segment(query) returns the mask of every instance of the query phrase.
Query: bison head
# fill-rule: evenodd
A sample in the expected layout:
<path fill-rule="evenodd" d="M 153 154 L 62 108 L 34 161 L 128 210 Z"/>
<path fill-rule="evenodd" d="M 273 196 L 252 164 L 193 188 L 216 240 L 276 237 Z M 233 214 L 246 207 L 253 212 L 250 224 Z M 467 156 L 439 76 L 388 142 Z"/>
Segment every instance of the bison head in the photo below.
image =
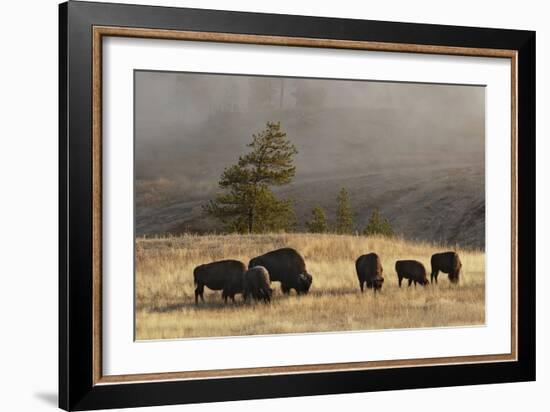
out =
<path fill-rule="evenodd" d="M 263 298 L 266 302 L 271 300 L 273 292 L 273 290 L 272 288 L 268 288 L 266 289 L 262 289 L 259 291 L 259 295 L 262 300 Z"/>
<path fill-rule="evenodd" d="M 377 290 L 381 290 L 384 280 L 384 278 L 382 277 L 376 278 L 378 279 L 373 280 L 372 284 L 375 291 Z"/>
<path fill-rule="evenodd" d="M 311 286 L 312 282 L 312 277 L 310 274 L 306 273 L 302 273 L 298 275 L 298 284 L 296 289 L 297 293 L 303 294 L 307 294 Z"/>
<path fill-rule="evenodd" d="M 456 273 L 449 274 L 449 279 L 451 283 L 456 284 L 459 282 L 459 272 L 454 272 Z"/>

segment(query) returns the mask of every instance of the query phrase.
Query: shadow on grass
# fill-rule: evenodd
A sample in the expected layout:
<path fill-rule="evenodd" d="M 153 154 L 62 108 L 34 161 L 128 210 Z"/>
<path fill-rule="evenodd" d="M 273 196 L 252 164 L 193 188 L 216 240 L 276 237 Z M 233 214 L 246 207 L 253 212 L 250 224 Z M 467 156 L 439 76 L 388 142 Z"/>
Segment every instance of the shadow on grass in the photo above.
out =
<path fill-rule="evenodd" d="M 245 302 L 240 295 L 237 295 L 233 303 L 230 299 L 226 304 L 219 295 L 211 295 L 205 297 L 205 302 L 200 301 L 196 305 L 193 299 L 184 302 L 169 304 L 161 306 L 145 306 L 137 310 L 145 310 L 152 313 L 168 313 L 186 310 L 191 311 L 218 311 L 221 309 L 231 310 L 235 308 L 252 307 L 259 305 L 264 305 L 265 303 L 251 299 Z M 274 293 L 270 304 L 275 305 L 290 299 L 299 299 L 311 297 L 331 297 L 355 295 L 361 295 L 359 288 L 355 289 L 347 288 L 343 289 L 313 290 L 304 295 L 297 295 L 293 290 L 288 296 L 277 290 Z M 363 295 L 373 294 L 372 290 L 366 290 Z"/>
<path fill-rule="evenodd" d="M 373 289 L 366 288 L 362 293 L 359 288 L 341 288 L 313 289 L 307 294 L 298 296 L 293 289 L 288 295 L 283 294 L 278 288 L 274 290 L 270 305 L 276 305 L 291 299 L 301 299 L 329 297 L 341 297 L 342 299 L 353 296 L 363 296 L 367 299 L 378 296 L 384 296 L 391 295 L 397 292 L 404 294 L 415 291 L 428 293 L 440 290 L 446 291 L 452 289 L 457 289 L 457 285 L 446 284 L 442 285 L 436 285 L 432 284 L 425 287 L 419 286 L 415 287 L 404 284 L 402 288 L 398 288 L 393 286 L 387 287 L 383 287 L 381 291 L 374 293 Z M 151 313 L 168 313 L 182 311 L 198 311 L 205 312 L 209 311 L 230 310 L 238 308 L 251 307 L 265 304 L 262 302 L 257 302 L 252 299 L 246 302 L 243 301 L 242 295 L 237 295 L 233 303 L 230 299 L 226 304 L 219 294 L 212 293 L 205 296 L 205 300 L 196 304 L 193 297 L 188 298 L 180 302 L 168 304 L 160 306 L 144 305 L 136 308 L 139 310 L 144 310 Z"/>

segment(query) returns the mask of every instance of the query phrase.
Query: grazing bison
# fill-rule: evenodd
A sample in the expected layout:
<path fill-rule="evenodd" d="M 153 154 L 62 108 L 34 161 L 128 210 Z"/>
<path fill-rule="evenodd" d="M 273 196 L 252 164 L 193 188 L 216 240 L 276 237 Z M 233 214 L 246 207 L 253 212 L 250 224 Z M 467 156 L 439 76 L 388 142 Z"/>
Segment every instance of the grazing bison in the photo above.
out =
<path fill-rule="evenodd" d="M 431 260 L 431 282 L 435 281 L 436 284 L 439 272 L 440 271 L 448 274 L 448 277 L 451 283 L 458 283 L 459 281 L 460 272 L 462 265 L 458 254 L 452 251 L 447 252 L 439 253 L 432 255 Z"/>
<path fill-rule="evenodd" d="M 222 297 L 225 303 L 227 303 L 228 296 L 235 303 L 235 295 L 243 292 L 243 277 L 246 270 L 246 266 L 240 262 L 243 266 L 244 271 L 232 271 L 228 273 L 224 287 L 223 286 Z"/>
<path fill-rule="evenodd" d="M 295 289 L 298 294 L 307 294 L 312 283 L 312 276 L 307 272 L 304 260 L 300 254 L 295 250 L 290 248 L 282 248 L 251 259 L 248 267 L 262 266 L 266 268 L 269 273 L 270 281 L 279 281 L 281 284 L 281 289 L 283 293 L 288 294 L 291 289 Z"/>
<path fill-rule="evenodd" d="M 224 290 L 222 295 L 226 301 L 228 296 L 234 300 L 234 295 L 241 292 L 242 278 L 246 271 L 246 267 L 242 262 L 235 260 L 224 260 L 196 266 L 193 273 L 195 288 L 195 302 L 197 305 L 199 296 L 204 301 L 203 295 L 205 286 L 213 290 Z"/>
<path fill-rule="evenodd" d="M 408 279 L 409 288 L 414 281 L 415 287 L 417 283 L 418 283 L 424 286 L 430 283 L 427 278 L 426 269 L 422 263 L 414 260 L 400 260 L 396 261 L 395 268 L 398 277 L 399 283 L 399 287 L 401 287 L 402 281 L 403 278 Z"/>
<path fill-rule="evenodd" d="M 250 295 L 256 300 L 263 300 L 266 304 L 271 300 L 272 290 L 270 286 L 270 281 L 269 274 L 266 268 L 262 266 L 256 266 L 251 268 L 244 274 L 242 286 L 244 301 L 246 301 Z"/>
<path fill-rule="evenodd" d="M 375 293 L 381 289 L 384 279 L 382 274 L 383 270 L 379 256 L 375 253 L 370 253 L 361 256 L 357 259 L 355 265 L 361 291 L 362 293 L 364 289 L 365 282 L 368 289 L 373 289 Z"/>

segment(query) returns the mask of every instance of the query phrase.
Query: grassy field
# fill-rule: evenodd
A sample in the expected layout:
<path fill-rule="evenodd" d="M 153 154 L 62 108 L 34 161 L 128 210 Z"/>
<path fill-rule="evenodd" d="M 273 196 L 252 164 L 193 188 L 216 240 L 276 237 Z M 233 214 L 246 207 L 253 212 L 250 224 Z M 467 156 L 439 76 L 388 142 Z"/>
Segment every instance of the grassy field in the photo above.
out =
<path fill-rule="evenodd" d="M 424 263 L 429 275 L 431 254 L 447 249 L 432 244 L 394 239 L 326 234 L 270 234 L 266 235 L 213 235 L 203 236 L 187 235 L 165 238 L 138 238 L 136 246 L 136 336 L 137 340 L 263 334 L 452 326 L 485 324 L 485 255 L 483 251 L 457 250 L 462 261 L 463 269 L 459 285 L 451 285 L 446 274 L 439 274 L 439 284 L 422 287 L 398 287 L 394 264 L 397 259 L 415 259 Z M 292 247 L 299 251 L 305 259 L 308 271 L 313 275 L 313 284 L 307 296 L 281 295 L 278 282 L 273 283 L 274 292 L 272 304 L 254 303 L 243 304 L 239 294 L 236 304 L 223 304 L 221 292 L 205 289 L 205 303 L 196 306 L 194 302 L 193 268 L 200 264 L 223 259 L 238 259 L 247 264 L 250 258 L 281 247 Z M 355 260 L 360 254 L 377 252 L 382 260 L 385 280 L 382 292 L 375 297 L 370 289 L 361 295 L 355 271 Z"/>

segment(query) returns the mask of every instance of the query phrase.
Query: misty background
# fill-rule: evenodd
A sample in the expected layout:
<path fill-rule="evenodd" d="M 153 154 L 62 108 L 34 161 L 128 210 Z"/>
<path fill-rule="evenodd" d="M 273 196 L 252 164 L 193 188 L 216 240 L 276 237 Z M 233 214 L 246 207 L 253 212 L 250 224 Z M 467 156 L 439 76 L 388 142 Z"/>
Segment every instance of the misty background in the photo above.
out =
<path fill-rule="evenodd" d="M 298 150 L 295 160 L 296 174 L 292 184 L 274 189 L 278 197 L 294 199 L 299 231 L 311 216 L 311 208 L 318 204 L 326 210 L 329 221 L 334 218 L 337 192 L 344 186 L 348 190 L 358 232 L 362 231 L 374 207 L 390 221 L 395 232 L 409 239 L 427 240 L 465 247 L 485 248 L 484 145 L 485 87 L 471 86 L 378 82 L 359 80 L 314 79 L 135 71 L 135 170 L 136 232 L 137 236 L 170 233 L 220 231 L 220 222 L 203 215 L 201 206 L 218 193 L 218 181 L 225 167 L 235 164 L 254 134 L 263 130 L 267 121 L 278 121 Z"/>

